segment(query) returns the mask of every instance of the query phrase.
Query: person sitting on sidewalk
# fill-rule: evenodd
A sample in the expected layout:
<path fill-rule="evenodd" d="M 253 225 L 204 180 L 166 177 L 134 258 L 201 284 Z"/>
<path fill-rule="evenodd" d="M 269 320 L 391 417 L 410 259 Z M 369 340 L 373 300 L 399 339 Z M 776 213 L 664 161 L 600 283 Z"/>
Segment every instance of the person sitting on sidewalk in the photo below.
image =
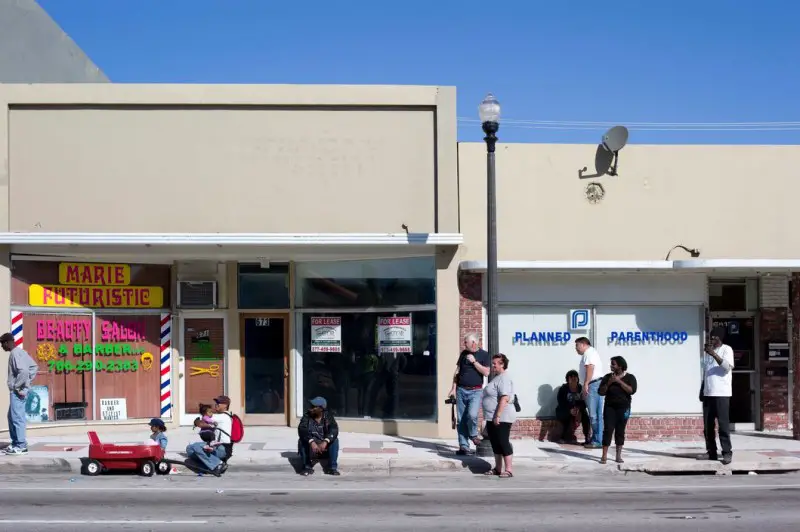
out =
<path fill-rule="evenodd" d="M 327 457 L 330 462 L 325 470 L 325 474 L 339 476 L 338 463 L 339 442 L 338 437 L 338 425 L 333 415 L 327 409 L 327 401 L 321 397 L 316 397 L 310 401 L 310 407 L 301 420 L 298 427 L 298 449 L 302 462 L 302 476 L 308 476 L 314 473 L 313 466 L 316 460 Z"/>
<path fill-rule="evenodd" d="M 149 424 L 151 431 L 150 439 L 158 445 L 164 450 L 166 450 L 168 443 L 168 439 L 165 433 L 167 429 L 164 421 L 158 418 L 151 419 Z"/>
<path fill-rule="evenodd" d="M 590 424 L 586 404 L 583 398 L 581 386 L 579 380 L 579 373 L 575 370 L 569 370 L 565 377 L 566 383 L 559 388 L 557 396 L 556 418 L 560 422 L 562 427 L 561 442 L 571 444 L 578 444 L 575 434 L 576 426 L 581 425 L 585 444 L 590 442 Z"/>
<path fill-rule="evenodd" d="M 202 441 L 191 444 L 186 448 L 187 457 L 198 462 L 215 476 L 219 476 L 224 473 L 227 468 L 226 461 L 232 453 L 231 433 L 233 421 L 228 411 L 230 404 L 230 399 L 226 396 L 220 396 L 214 399 L 215 405 L 215 413 L 212 418 L 215 425 L 210 425 L 198 417 L 193 424 L 202 431 L 208 431 L 213 430 L 216 437 L 215 441 Z"/>

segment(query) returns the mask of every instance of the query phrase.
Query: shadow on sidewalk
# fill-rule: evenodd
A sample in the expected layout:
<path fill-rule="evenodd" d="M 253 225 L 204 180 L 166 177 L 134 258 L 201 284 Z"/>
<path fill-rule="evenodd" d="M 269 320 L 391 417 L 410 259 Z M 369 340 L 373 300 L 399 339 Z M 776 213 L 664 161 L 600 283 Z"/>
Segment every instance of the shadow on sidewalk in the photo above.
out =
<path fill-rule="evenodd" d="M 755 432 L 732 432 L 732 435 L 738 436 L 760 438 L 770 439 L 791 440 L 795 440 L 791 434 L 779 434 L 775 433 Z"/>
<path fill-rule="evenodd" d="M 572 451 L 561 448 L 541 448 L 543 452 L 555 455 L 559 455 L 577 458 L 595 463 L 599 461 L 599 455 L 597 458 L 593 455 L 586 454 L 576 451 Z"/>
<path fill-rule="evenodd" d="M 455 454 L 457 449 L 454 447 L 446 446 L 436 443 L 423 441 L 397 435 L 397 422 L 386 420 L 384 422 L 384 434 L 391 434 L 396 439 L 397 443 L 403 444 L 418 449 L 423 449 L 430 453 L 442 458 L 460 461 L 462 468 L 468 469 L 473 475 L 482 475 L 492 469 L 492 464 L 488 461 L 480 457 L 474 455 L 460 456 Z"/>

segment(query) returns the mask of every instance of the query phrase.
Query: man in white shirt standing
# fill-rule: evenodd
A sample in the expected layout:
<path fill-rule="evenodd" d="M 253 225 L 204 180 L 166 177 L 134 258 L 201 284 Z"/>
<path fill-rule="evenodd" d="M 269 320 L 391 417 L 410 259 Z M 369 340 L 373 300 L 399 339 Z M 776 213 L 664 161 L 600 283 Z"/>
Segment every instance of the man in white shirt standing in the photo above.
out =
<path fill-rule="evenodd" d="M 720 445 L 722 449 L 722 463 L 726 465 L 732 462 L 732 451 L 730 435 L 729 412 L 730 399 L 732 394 L 732 371 L 734 367 L 734 355 L 731 347 L 723 343 L 725 331 L 722 327 L 711 330 L 710 343 L 705 346 L 702 363 L 703 377 L 700 394 L 703 405 L 703 419 L 707 453 L 697 457 L 701 460 L 718 460 L 715 430 L 715 420 L 718 424 Z"/>
<path fill-rule="evenodd" d="M 598 351 L 592 347 L 589 338 L 581 337 L 575 340 L 575 347 L 577 352 L 581 357 L 579 368 L 580 380 L 583 386 L 583 393 L 586 403 L 592 429 L 592 436 L 590 441 L 586 442 L 584 446 L 591 449 L 598 449 L 602 448 L 604 398 L 599 393 L 600 381 L 604 375 L 602 361 Z"/>

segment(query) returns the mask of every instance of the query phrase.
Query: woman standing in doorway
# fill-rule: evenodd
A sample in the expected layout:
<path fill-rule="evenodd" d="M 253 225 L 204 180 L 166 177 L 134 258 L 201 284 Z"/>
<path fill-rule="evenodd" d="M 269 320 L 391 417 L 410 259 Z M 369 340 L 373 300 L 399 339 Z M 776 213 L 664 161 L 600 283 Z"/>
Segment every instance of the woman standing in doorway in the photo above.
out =
<path fill-rule="evenodd" d="M 514 400 L 514 394 L 513 383 L 507 371 L 509 360 L 504 354 L 497 354 L 492 357 L 493 378 L 486 386 L 483 392 L 482 405 L 486 426 L 486 431 L 492 447 L 495 458 L 495 467 L 485 474 L 508 478 L 513 477 L 512 468 L 512 462 L 513 448 L 510 442 L 510 433 L 511 427 L 516 417 L 515 407 L 511 404 Z"/>
<path fill-rule="evenodd" d="M 627 372 L 628 366 L 624 358 L 620 356 L 611 357 L 610 364 L 611 372 L 602 378 L 599 388 L 599 394 L 606 397 L 603 415 L 604 429 L 602 443 L 602 451 L 601 464 L 607 463 L 607 455 L 613 434 L 616 447 L 616 463 L 623 463 L 622 453 L 625 437 L 625 431 L 630 412 L 632 397 L 637 391 L 637 381 L 634 375 Z"/>

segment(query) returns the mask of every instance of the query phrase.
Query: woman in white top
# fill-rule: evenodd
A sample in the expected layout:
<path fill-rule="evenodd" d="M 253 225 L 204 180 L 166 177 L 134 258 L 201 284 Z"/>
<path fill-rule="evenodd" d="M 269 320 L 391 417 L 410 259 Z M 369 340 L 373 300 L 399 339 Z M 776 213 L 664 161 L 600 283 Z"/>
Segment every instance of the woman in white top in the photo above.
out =
<path fill-rule="evenodd" d="M 486 423 L 486 429 L 495 457 L 495 467 L 485 474 L 508 478 L 513 477 L 512 468 L 512 462 L 513 448 L 510 442 L 510 433 L 512 425 L 516 417 L 515 407 L 512 405 L 514 397 L 513 383 L 510 376 L 506 371 L 510 362 L 504 354 L 497 354 L 492 357 L 492 368 L 494 376 L 484 389 L 482 401 L 483 412 Z"/>

